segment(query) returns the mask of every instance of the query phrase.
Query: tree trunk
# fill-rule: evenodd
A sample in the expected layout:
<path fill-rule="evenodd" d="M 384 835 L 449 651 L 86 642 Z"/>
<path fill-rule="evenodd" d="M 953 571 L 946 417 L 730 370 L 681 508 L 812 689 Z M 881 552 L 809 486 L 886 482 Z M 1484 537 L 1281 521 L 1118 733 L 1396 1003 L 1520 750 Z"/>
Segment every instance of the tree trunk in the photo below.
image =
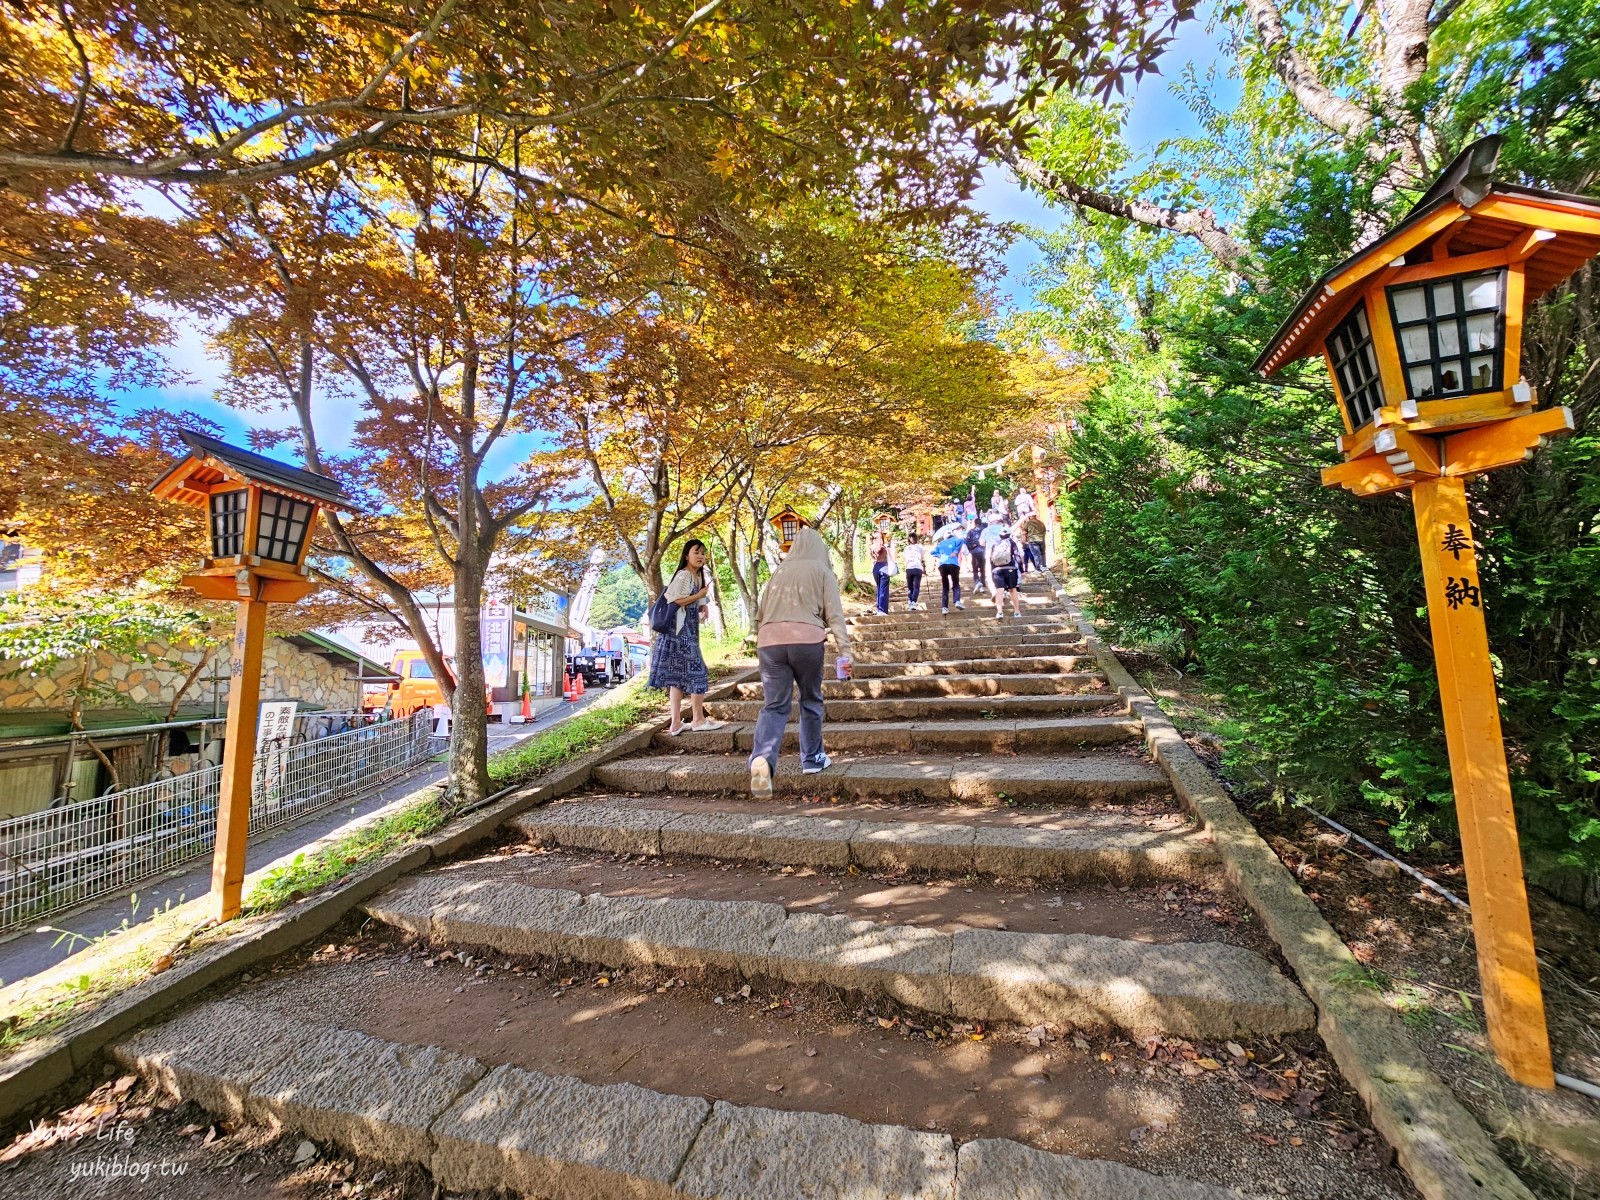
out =
<path fill-rule="evenodd" d="M 482 528 L 483 500 L 478 481 L 480 466 L 474 444 L 476 393 L 478 361 L 476 347 L 470 345 L 464 359 L 461 387 L 462 411 L 458 449 L 456 510 L 456 552 L 453 575 L 457 685 L 452 702 L 452 734 L 450 746 L 450 775 L 458 805 L 474 805 L 488 796 L 487 737 L 481 620 L 484 580 L 494 537 L 493 530 Z"/>
<path fill-rule="evenodd" d="M 483 570 L 476 547 L 463 542 L 454 575 L 455 663 L 457 684 L 452 705 L 452 733 L 450 745 L 450 774 L 457 804 L 472 804 L 488 796 L 487 743 L 487 721 L 482 650 L 481 611 L 483 595 Z"/>
<path fill-rule="evenodd" d="M 852 510 L 844 510 L 839 518 L 842 527 L 840 540 L 836 547 L 842 558 L 842 565 L 839 580 L 842 589 L 857 584 L 859 580 L 855 574 L 856 543 L 857 537 L 856 518 L 857 514 Z"/>
<path fill-rule="evenodd" d="M 730 521 L 729 533 L 722 540 L 727 559 L 738 593 L 743 627 L 748 632 L 755 632 L 755 600 L 752 587 L 753 573 L 747 574 L 746 568 L 741 565 L 737 524 Z"/>

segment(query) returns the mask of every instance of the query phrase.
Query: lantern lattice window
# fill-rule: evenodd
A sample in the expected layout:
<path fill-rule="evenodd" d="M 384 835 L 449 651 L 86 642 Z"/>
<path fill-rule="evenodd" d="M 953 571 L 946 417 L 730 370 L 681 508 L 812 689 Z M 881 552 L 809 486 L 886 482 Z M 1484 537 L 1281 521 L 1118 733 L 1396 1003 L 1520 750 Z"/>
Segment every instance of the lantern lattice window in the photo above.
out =
<path fill-rule="evenodd" d="M 262 490 L 260 523 L 256 541 L 256 552 L 259 557 L 272 561 L 295 564 L 299 562 L 300 552 L 312 514 L 312 505 L 272 491 Z"/>
<path fill-rule="evenodd" d="M 1368 422 L 1383 402 L 1381 381 L 1372 332 L 1365 307 L 1360 305 L 1328 338 L 1327 349 L 1352 428 L 1358 428 Z"/>
<path fill-rule="evenodd" d="M 1447 278 L 1387 289 L 1409 398 L 1421 400 L 1496 391 L 1502 387 L 1504 270 Z"/>
<path fill-rule="evenodd" d="M 243 552 L 243 541 L 248 504 L 248 489 L 239 489 L 213 493 L 210 497 L 210 509 L 212 544 L 212 555 L 217 558 L 236 558 Z"/>

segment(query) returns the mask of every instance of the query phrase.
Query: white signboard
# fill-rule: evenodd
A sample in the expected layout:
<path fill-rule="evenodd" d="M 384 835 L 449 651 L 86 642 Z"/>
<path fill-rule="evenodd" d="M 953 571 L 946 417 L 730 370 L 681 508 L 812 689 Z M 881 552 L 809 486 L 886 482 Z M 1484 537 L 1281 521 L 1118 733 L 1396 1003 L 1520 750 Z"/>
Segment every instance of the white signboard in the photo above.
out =
<path fill-rule="evenodd" d="M 298 701 L 264 702 L 259 712 L 257 751 L 274 744 L 287 744 L 293 733 L 294 721 L 298 705 Z"/>
<path fill-rule="evenodd" d="M 481 611 L 481 636 L 485 683 L 491 688 L 503 688 L 507 686 L 509 661 L 511 656 L 511 633 L 512 609 L 510 603 L 492 602 L 484 605 Z"/>

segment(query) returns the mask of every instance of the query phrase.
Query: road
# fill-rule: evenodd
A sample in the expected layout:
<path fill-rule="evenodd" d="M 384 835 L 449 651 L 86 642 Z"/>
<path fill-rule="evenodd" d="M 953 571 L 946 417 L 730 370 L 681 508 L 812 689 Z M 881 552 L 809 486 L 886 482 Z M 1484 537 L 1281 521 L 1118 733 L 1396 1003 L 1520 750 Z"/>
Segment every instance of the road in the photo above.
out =
<path fill-rule="evenodd" d="M 0 942 L 0 985 L 8 984 L 50 968 L 101 935 L 140 923 L 167 907 L 196 897 L 209 890 L 211 861 L 200 857 L 170 872 L 145 880 L 129 890 L 41 920 L 38 926 L 16 932 Z M 431 782 L 441 781 L 447 773 L 443 763 L 429 763 L 375 791 L 252 839 L 247 850 L 246 872 L 254 872 L 280 858 L 289 858 L 304 847 L 391 804 Z M 578 703 L 544 702 L 534 725 L 489 725 L 489 751 L 491 755 L 544 731 L 610 692 L 594 687 Z"/>

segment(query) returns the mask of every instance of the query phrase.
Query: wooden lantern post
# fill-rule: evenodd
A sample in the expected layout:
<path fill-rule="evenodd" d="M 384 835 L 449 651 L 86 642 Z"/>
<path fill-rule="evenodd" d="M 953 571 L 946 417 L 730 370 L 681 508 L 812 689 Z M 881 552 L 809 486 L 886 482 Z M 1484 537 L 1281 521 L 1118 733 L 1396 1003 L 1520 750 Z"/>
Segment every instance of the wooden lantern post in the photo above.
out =
<path fill-rule="evenodd" d="M 1546 438 L 1572 431 L 1572 414 L 1563 406 L 1541 410 L 1521 371 L 1522 324 L 1526 306 L 1600 253 L 1600 200 L 1498 183 L 1492 178 L 1501 139 L 1493 136 L 1467 147 L 1396 228 L 1324 275 L 1280 329 L 1255 365 L 1265 376 L 1306 355 L 1323 355 L 1335 384 L 1346 431 L 1338 445 L 1346 461 L 1322 472 L 1323 482 L 1363 497 L 1408 490 L 1413 501 L 1488 1029 L 1498 1060 L 1510 1076 L 1523 1085 L 1551 1089 L 1554 1078 L 1483 609 L 1484 603 L 1466 497 L 1466 481 L 1477 474 L 1525 462 Z"/>
<path fill-rule="evenodd" d="M 205 598 L 237 602 L 211 889 L 214 917 L 220 921 L 238 916 L 241 906 L 252 790 L 267 605 L 296 602 L 316 589 L 304 564 L 318 513 L 323 508 L 352 509 L 338 482 L 186 430 L 181 435 L 190 452 L 151 486 L 155 495 L 208 510 L 210 546 L 198 572 L 184 577 L 183 583 Z"/>

